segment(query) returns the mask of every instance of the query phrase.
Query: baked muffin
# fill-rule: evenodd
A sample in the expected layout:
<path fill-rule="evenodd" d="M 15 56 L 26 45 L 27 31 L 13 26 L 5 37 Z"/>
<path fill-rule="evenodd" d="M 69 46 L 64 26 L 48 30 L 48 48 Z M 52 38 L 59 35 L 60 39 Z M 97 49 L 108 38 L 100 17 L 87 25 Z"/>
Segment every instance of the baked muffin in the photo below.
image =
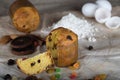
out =
<path fill-rule="evenodd" d="M 49 52 L 43 52 L 45 53 L 41 53 L 35 56 L 30 58 L 24 59 L 20 58 L 22 59 L 17 59 L 16 64 L 17 62 L 17 65 L 21 71 L 22 71 L 26 74 L 30 75 L 37 74 L 45 70 L 46 70 L 46 68 L 53 64 L 53 62 L 49 54 Z"/>
<path fill-rule="evenodd" d="M 58 27 L 60 28 L 55 29 L 49 33 L 49 34 L 46 39 L 46 46 L 48 51 L 49 49 L 50 53 L 50 54 L 54 60 L 54 62 L 56 65 L 56 66 L 60 67 L 64 67 L 69 66 L 76 62 L 78 58 L 78 36 L 73 32 L 72 31 L 62 27 Z"/>

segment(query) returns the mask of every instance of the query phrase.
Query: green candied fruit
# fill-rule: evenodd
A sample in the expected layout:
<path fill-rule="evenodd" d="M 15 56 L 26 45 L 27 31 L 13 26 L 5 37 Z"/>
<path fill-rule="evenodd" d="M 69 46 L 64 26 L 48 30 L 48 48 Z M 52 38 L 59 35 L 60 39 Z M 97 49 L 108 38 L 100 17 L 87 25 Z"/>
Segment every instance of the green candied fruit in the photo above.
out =
<path fill-rule="evenodd" d="M 55 76 L 58 80 L 61 76 L 60 74 L 55 74 Z"/>
<path fill-rule="evenodd" d="M 61 72 L 61 69 L 60 68 L 56 68 L 55 71 L 56 72 Z"/>

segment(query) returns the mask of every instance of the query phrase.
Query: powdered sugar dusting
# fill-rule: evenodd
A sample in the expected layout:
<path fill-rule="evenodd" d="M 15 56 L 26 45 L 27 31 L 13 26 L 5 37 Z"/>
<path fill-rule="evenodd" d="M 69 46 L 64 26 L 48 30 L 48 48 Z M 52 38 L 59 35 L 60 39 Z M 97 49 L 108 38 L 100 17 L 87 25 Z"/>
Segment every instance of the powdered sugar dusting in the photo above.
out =
<path fill-rule="evenodd" d="M 78 39 L 88 38 L 87 39 L 88 41 L 92 41 L 92 42 L 96 41 L 96 37 L 97 35 L 100 31 L 100 30 L 87 21 L 87 20 L 76 17 L 74 14 L 70 13 L 67 15 L 62 17 L 62 19 L 55 24 L 53 24 L 52 28 L 54 29 L 60 27 L 68 28 L 69 29 L 76 33 L 78 35 Z"/>

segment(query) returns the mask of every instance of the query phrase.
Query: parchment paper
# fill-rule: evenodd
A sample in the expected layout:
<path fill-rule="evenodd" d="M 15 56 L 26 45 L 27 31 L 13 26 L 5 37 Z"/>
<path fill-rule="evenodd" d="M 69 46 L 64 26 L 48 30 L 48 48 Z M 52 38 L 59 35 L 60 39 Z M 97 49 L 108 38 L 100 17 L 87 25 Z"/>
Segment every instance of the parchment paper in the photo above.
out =
<path fill-rule="evenodd" d="M 120 68 L 119 70 L 120 64 L 120 29 L 115 30 L 111 30 L 107 28 L 104 24 L 100 24 L 98 23 L 93 19 L 84 18 L 86 19 L 90 22 L 92 22 L 94 26 L 98 27 L 104 35 L 100 35 L 101 33 L 98 34 L 97 38 L 97 42 L 90 42 L 86 40 L 79 40 L 79 56 L 78 60 L 81 62 L 81 66 L 79 70 L 75 70 L 78 74 L 79 75 L 77 80 L 86 79 L 87 79 L 91 78 L 97 74 L 102 74 L 104 73 L 108 75 L 116 78 L 120 78 Z M 12 58 L 27 57 L 25 56 L 18 56 L 11 54 L 10 48 L 10 44 L 6 44 L 8 45 L 0 45 L 0 75 L 10 74 L 15 75 L 18 77 L 22 77 L 23 78 L 27 76 L 21 72 L 16 68 L 16 64 L 15 66 L 9 66 L 6 64 L 8 59 Z M 36 31 L 32 32 L 32 34 L 41 35 L 39 36 L 45 37 L 51 30 L 51 29 L 47 27 L 53 26 L 51 25 L 61 19 L 61 17 L 68 14 L 68 13 L 72 13 L 76 15 L 78 17 L 83 17 L 80 11 L 66 11 L 62 12 L 58 12 L 49 14 L 43 14 L 42 17 L 42 21 L 40 27 L 42 28 L 38 28 Z M 9 17 L 10 16 L 6 16 L 4 17 L 0 17 L 0 37 L 4 36 L 2 35 L 15 34 L 25 34 L 16 30 L 13 26 Z M 62 69 L 60 74 L 62 76 L 60 80 L 67 79 L 65 80 L 69 80 L 68 76 L 69 76 L 72 71 L 67 68 L 60 68 Z M 49 75 L 44 72 L 37 75 L 38 76 L 44 78 L 44 80 L 49 80 Z M 119 11 L 120 7 L 115 7 L 112 12 L 114 16 L 115 15 L 120 16 Z M 85 47 L 89 45 L 93 45 L 94 47 L 95 48 L 91 51 L 88 51 Z M 40 53 L 42 48 L 38 47 L 37 51 L 34 54 L 30 55 L 26 55 L 29 56 L 33 56 Z M 107 37 L 102 37 L 105 36 Z"/>

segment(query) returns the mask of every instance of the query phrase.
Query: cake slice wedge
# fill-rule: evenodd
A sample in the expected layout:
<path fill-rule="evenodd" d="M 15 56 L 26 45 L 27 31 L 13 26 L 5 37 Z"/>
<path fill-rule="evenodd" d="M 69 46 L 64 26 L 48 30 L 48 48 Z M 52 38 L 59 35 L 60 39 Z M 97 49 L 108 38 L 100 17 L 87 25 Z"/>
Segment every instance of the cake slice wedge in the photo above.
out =
<path fill-rule="evenodd" d="M 23 58 L 17 59 L 16 64 L 17 62 L 17 65 L 21 71 L 28 75 L 32 75 L 40 73 L 44 71 L 45 70 L 47 70 L 45 69 L 53 64 L 53 63 L 52 59 L 49 54 L 49 52 L 43 52 L 45 53 L 41 53 L 35 56 L 30 58 L 24 59 Z"/>

